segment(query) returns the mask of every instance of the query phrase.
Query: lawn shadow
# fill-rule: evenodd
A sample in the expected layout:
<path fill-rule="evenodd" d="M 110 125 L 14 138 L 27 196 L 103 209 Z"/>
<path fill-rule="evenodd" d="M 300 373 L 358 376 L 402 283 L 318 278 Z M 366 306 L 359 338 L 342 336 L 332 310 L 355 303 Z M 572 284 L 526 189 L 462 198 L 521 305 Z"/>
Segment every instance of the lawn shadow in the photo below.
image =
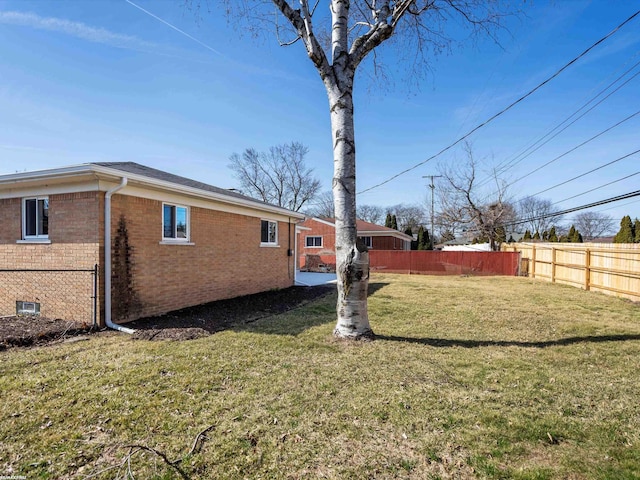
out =
<path fill-rule="evenodd" d="M 128 327 L 135 329 L 134 338 L 146 340 L 188 340 L 205 336 L 226 330 L 295 336 L 310 328 L 336 321 L 336 311 L 335 296 L 338 289 L 334 283 L 316 286 L 306 287 L 298 286 L 212 302 L 167 313 L 159 316 L 143 318 L 127 323 Z M 369 283 L 369 296 L 389 284 L 383 282 Z M 333 301 L 324 301 L 328 296 L 333 296 Z"/>
<path fill-rule="evenodd" d="M 469 348 L 490 347 L 494 346 L 501 347 L 508 347 L 512 346 L 530 348 L 545 348 L 557 346 L 565 346 L 583 343 L 594 343 L 617 342 L 640 340 L 640 334 L 616 334 L 614 335 L 590 336 L 580 336 L 570 337 L 553 340 L 528 342 L 524 341 L 492 340 L 472 340 L 456 339 L 422 338 L 381 335 L 376 335 L 377 340 L 409 343 L 418 344 L 435 347 L 458 347 Z"/>
<path fill-rule="evenodd" d="M 237 324 L 231 327 L 234 331 L 238 331 L 280 335 L 296 336 L 311 328 L 336 322 L 336 297 L 337 289 L 334 285 L 332 288 L 328 289 L 324 295 L 290 310 L 293 313 L 284 317 L 274 318 L 271 320 L 272 315 L 263 316 L 254 320 Z M 371 295 L 387 285 L 389 283 L 381 282 L 369 283 L 368 295 Z M 334 299 L 331 301 L 318 301 L 330 296 Z M 295 312 L 304 306 L 305 308 L 297 313 Z"/>

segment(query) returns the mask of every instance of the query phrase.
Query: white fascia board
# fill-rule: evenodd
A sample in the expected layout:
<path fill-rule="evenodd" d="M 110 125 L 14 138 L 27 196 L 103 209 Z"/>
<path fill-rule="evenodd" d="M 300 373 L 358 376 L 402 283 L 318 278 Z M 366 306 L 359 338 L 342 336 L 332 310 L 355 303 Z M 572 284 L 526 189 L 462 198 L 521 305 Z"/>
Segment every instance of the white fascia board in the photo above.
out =
<path fill-rule="evenodd" d="M 335 223 L 330 222 L 319 218 L 313 217 L 309 219 L 312 220 L 313 220 L 322 224 L 324 224 L 335 228 Z"/>

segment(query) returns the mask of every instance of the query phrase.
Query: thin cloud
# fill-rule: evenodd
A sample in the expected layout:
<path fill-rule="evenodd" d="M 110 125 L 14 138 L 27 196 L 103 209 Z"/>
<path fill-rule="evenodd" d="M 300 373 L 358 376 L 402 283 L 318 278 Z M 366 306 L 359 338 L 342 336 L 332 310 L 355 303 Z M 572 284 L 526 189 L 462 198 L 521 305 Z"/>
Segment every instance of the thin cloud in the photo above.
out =
<path fill-rule="evenodd" d="M 44 17 L 31 13 L 12 11 L 0 11 L 0 24 L 18 25 L 36 29 L 62 33 L 77 38 L 95 43 L 107 45 L 114 47 L 128 49 L 154 49 L 158 47 L 156 44 L 142 40 L 134 36 L 116 33 L 103 28 L 92 27 L 83 23 L 52 17 Z"/>

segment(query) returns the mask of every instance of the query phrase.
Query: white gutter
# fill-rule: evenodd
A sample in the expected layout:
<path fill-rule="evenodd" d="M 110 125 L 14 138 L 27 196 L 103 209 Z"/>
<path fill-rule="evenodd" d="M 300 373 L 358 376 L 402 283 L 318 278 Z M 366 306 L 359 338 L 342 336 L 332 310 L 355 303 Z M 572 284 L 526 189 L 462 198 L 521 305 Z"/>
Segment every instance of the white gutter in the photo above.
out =
<path fill-rule="evenodd" d="M 104 244 L 105 270 L 105 322 L 108 327 L 129 334 L 133 334 L 136 330 L 113 323 L 111 318 L 112 310 L 112 301 L 111 294 L 112 286 L 111 277 L 112 271 L 111 256 L 111 199 L 112 195 L 127 185 L 127 177 L 122 177 L 120 184 L 107 191 L 105 195 L 105 239 Z"/>

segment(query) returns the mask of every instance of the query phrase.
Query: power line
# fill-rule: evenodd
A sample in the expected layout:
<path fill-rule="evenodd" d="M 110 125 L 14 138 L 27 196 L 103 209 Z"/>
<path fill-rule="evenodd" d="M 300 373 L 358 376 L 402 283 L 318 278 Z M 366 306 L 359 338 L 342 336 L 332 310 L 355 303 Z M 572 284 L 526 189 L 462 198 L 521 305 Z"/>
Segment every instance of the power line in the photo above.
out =
<path fill-rule="evenodd" d="M 551 213 L 512 222 L 508 222 L 503 225 L 508 226 L 512 226 L 524 224 L 533 221 L 565 215 L 573 212 L 587 209 L 602 205 L 640 196 L 640 189 L 635 191 L 631 192 L 595 202 Z"/>
<path fill-rule="evenodd" d="M 510 160 L 499 165 L 496 169 L 496 174 L 505 172 L 513 167 L 534 153 L 589 113 L 601 104 L 640 74 L 639 71 L 619 86 L 582 114 L 569 123 L 563 128 L 550 137 L 549 136 L 607 90 L 640 64 L 640 62 L 638 62 L 599 92 L 581 107 L 535 142 L 527 147 L 520 153 L 515 156 Z M 483 186 L 492 179 L 488 178 L 477 186 Z"/>
<path fill-rule="evenodd" d="M 586 194 L 613 184 L 627 179 L 640 174 L 640 171 L 639 171 L 632 174 L 628 175 L 607 183 L 591 189 L 581 193 L 564 199 L 553 203 L 554 205 Z"/>
<path fill-rule="evenodd" d="M 508 111 L 515 106 L 523 101 L 555 78 L 572 65 L 610 37 L 640 14 L 640 10 L 637 11 L 607 34 L 571 60 L 545 80 L 494 115 L 480 124 L 458 139 L 430 157 L 400 172 L 373 186 L 356 193 L 361 194 L 372 190 L 388 183 L 436 158 L 452 148 L 470 136 L 477 131 Z"/>
<path fill-rule="evenodd" d="M 640 152 L 640 149 L 635 151 L 611 161 L 577 176 L 570 179 L 554 185 L 529 196 L 534 197 L 541 194 L 553 189 L 571 182 L 575 180 L 583 177 L 589 174 L 611 165 L 636 154 Z"/>
<path fill-rule="evenodd" d="M 549 165 L 571 153 L 590 142 L 615 128 L 627 121 L 640 114 L 640 110 L 639 110 L 613 125 L 591 137 L 585 141 L 549 161 L 515 180 L 505 186 L 508 187 L 524 179 Z"/>

